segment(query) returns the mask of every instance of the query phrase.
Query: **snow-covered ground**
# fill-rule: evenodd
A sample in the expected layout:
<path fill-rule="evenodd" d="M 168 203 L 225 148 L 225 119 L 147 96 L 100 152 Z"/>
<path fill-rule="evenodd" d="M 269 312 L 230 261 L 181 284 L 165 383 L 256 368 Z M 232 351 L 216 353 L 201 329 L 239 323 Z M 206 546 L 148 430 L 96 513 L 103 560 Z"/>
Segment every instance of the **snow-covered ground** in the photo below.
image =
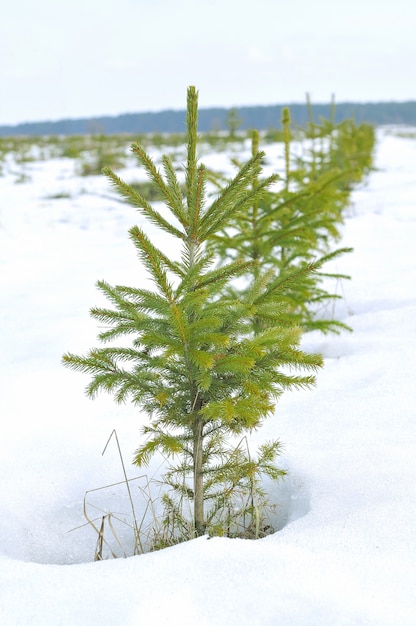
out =
<path fill-rule="evenodd" d="M 354 253 L 337 260 L 337 268 L 353 277 L 341 287 L 344 297 L 338 307 L 338 314 L 355 332 L 326 337 L 314 332 L 304 338 L 304 348 L 321 351 L 326 362 L 315 389 L 284 395 L 275 414 L 253 438 L 259 442 L 278 436 L 286 448 L 282 464 L 289 469 L 288 478 L 273 495 L 280 503 L 282 530 L 259 541 L 204 537 L 169 549 L 140 556 L 93 562 L 96 536 L 83 517 L 84 492 L 120 481 L 124 478 L 114 438 L 101 456 L 111 431 L 116 428 L 130 477 L 140 475 L 128 462 L 139 441 L 140 415 L 132 406 L 116 406 L 108 396 L 90 402 L 82 394 L 88 378 L 61 368 L 60 359 L 66 350 L 81 353 L 96 344 L 97 327 L 88 315 L 88 308 L 100 301 L 94 283 L 102 278 L 111 283 L 137 284 L 145 279 L 126 230 L 139 218 L 132 208 L 116 200 L 103 177 L 84 179 L 74 176 L 74 163 L 61 159 L 25 164 L 26 182 L 18 183 L 21 166 L 6 164 L 0 180 L 0 363 L 1 405 L 0 464 L 0 623 L 5 626 L 131 626 L 140 624 L 194 626 L 334 626 L 339 625 L 408 626 L 416 624 L 416 405 L 415 401 L 416 341 L 416 139 L 396 137 L 379 129 L 376 166 L 367 183 L 355 191 L 344 229 L 343 245 L 354 246 Z M 128 504 L 123 485 L 94 492 L 95 504 L 106 511 Z M 269 162 L 281 154 L 278 146 L 269 146 Z"/>

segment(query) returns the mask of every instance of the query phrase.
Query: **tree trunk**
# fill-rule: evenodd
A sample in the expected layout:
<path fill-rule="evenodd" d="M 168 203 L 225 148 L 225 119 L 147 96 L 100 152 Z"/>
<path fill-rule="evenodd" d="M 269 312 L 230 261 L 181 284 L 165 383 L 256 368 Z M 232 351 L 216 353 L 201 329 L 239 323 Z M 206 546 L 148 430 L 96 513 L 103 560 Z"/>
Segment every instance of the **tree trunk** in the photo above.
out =
<path fill-rule="evenodd" d="M 204 501 L 203 468 L 203 439 L 202 435 L 203 427 L 203 422 L 201 418 L 197 418 L 194 426 L 193 433 L 194 440 L 193 443 L 193 467 L 194 489 L 194 519 L 196 536 L 204 535 L 206 528 L 204 517 Z"/>

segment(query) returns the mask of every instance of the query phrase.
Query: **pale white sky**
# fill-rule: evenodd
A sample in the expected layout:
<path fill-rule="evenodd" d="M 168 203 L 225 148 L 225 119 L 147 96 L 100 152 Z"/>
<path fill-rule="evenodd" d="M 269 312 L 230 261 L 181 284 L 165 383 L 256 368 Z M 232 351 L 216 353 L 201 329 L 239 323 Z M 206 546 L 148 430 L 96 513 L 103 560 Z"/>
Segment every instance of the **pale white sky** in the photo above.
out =
<path fill-rule="evenodd" d="M 416 3 L 409 0 L 136 0 L 3 0 L 0 24 L 0 124 L 117 114 L 131 112 L 185 108 L 187 86 L 193 83 L 200 91 L 200 107 L 303 102 L 308 91 L 315 102 L 328 102 L 333 92 L 338 101 L 416 100 Z"/>

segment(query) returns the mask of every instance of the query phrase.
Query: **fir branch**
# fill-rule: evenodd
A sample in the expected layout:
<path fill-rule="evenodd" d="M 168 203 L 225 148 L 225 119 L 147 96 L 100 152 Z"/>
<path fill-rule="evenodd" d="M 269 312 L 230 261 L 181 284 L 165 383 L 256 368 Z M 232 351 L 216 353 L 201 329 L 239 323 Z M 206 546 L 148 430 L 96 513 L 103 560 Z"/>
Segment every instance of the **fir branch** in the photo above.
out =
<path fill-rule="evenodd" d="M 129 231 L 132 239 L 138 249 L 140 257 L 152 276 L 157 286 L 158 286 L 169 302 L 173 302 L 173 290 L 167 279 L 166 273 L 163 269 L 163 265 L 170 265 L 169 259 L 157 248 L 152 244 L 147 236 L 138 226 L 134 226 Z"/>
<path fill-rule="evenodd" d="M 196 188 L 194 201 L 191 207 L 190 216 L 190 229 L 188 234 L 190 239 L 193 240 L 198 241 L 199 235 L 198 229 L 200 221 L 200 216 L 204 207 L 205 191 L 205 169 L 202 164 L 197 171 Z"/>
<path fill-rule="evenodd" d="M 120 179 L 109 167 L 103 169 L 103 173 L 109 178 L 111 183 L 115 186 L 121 195 L 125 197 L 128 201 L 139 209 L 150 221 L 152 223 L 177 238 L 184 240 L 185 236 L 183 232 L 180 231 L 169 222 L 157 211 L 132 187 Z"/>
<path fill-rule="evenodd" d="M 252 181 L 252 177 L 258 175 L 261 169 L 261 161 L 264 156 L 264 152 L 259 152 L 246 163 L 224 189 L 201 218 L 200 227 L 200 239 L 205 240 L 208 236 L 208 232 L 218 230 L 224 223 L 228 223 L 230 217 L 233 213 L 233 206 L 246 197 L 248 187 Z M 226 209 L 226 214 L 223 213 Z"/>
<path fill-rule="evenodd" d="M 151 438 L 136 451 L 133 461 L 134 464 L 140 466 L 148 465 L 152 456 L 157 452 L 161 452 L 169 458 L 181 453 L 183 450 L 183 446 L 180 438 L 168 434 L 156 429 L 146 428 L 146 434 L 151 435 Z"/>
<path fill-rule="evenodd" d="M 292 286 L 296 287 L 299 279 L 312 273 L 319 267 L 319 263 L 313 262 L 303 264 L 301 267 L 289 270 L 276 278 L 272 281 L 264 292 L 259 296 L 258 296 L 254 302 L 256 304 L 262 303 L 268 299 L 272 299 L 276 297 L 277 292 L 280 291 L 283 293 Z"/>
<path fill-rule="evenodd" d="M 277 179 L 277 175 L 273 175 L 261 181 L 257 186 L 250 190 L 246 188 L 247 182 L 243 181 L 232 191 L 231 196 L 225 198 L 223 195 L 219 197 L 219 202 L 224 202 L 224 206 L 220 205 L 221 213 L 218 212 L 218 207 L 213 211 L 213 215 L 210 214 L 210 219 L 203 232 L 202 238 L 207 239 L 216 232 L 229 225 L 231 219 L 252 205 L 253 200 L 258 199 L 261 193 L 265 190 Z M 215 206 L 215 201 L 211 208 Z M 228 201 L 225 204 L 225 199 Z"/>
<path fill-rule="evenodd" d="M 250 261 L 245 263 L 239 260 L 221 267 L 221 268 L 203 274 L 201 278 L 195 286 L 196 289 L 204 288 L 214 283 L 218 284 L 221 281 L 228 280 L 242 275 L 253 268 L 254 262 Z"/>
<path fill-rule="evenodd" d="M 162 161 L 168 185 L 168 189 L 172 200 L 171 208 L 179 222 L 181 223 L 185 230 L 188 226 L 188 217 L 183 202 L 183 195 L 181 187 L 177 177 L 171 160 L 167 155 L 162 155 Z"/>
<path fill-rule="evenodd" d="M 149 178 L 168 207 L 184 228 L 187 224 L 186 215 L 183 204 L 182 193 L 170 160 L 166 155 L 162 157 L 162 161 L 169 184 L 167 186 L 153 161 L 141 145 L 137 143 L 133 143 L 131 149 L 138 159 L 146 171 Z"/>
<path fill-rule="evenodd" d="M 189 86 L 187 92 L 187 116 L 186 120 L 187 128 L 187 153 L 186 176 L 186 189 L 188 213 L 191 217 L 194 211 L 196 190 L 197 164 L 196 152 L 197 142 L 198 116 L 198 93 L 194 86 Z"/>

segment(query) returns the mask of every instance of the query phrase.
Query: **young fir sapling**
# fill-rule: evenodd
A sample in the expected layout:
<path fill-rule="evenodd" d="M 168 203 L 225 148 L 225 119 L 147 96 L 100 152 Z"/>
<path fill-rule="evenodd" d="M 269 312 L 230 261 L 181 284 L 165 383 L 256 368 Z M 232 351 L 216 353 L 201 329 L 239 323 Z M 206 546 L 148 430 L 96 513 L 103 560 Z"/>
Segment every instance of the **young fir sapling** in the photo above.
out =
<path fill-rule="evenodd" d="M 276 440 L 261 446 L 257 465 L 230 445 L 230 440 L 260 426 L 263 420 L 274 411 L 277 399 L 285 389 L 308 387 L 314 383 L 314 373 L 322 364 L 321 355 L 303 353 L 298 347 L 301 331 L 296 325 L 282 325 L 281 281 L 262 274 L 239 294 L 228 287 L 255 266 L 255 261 L 237 259 L 217 268 L 214 254 L 207 244 L 215 234 L 226 227 L 237 215 L 246 213 L 276 179 L 275 175 L 261 179 L 262 152 L 258 152 L 240 168 L 236 175 L 211 203 L 207 201 L 205 168 L 196 160 L 198 97 L 195 87 L 189 87 L 187 95 L 187 158 L 185 166 L 185 193 L 168 156 L 162 158 L 163 174 L 139 144 L 133 144 L 132 150 L 170 212 L 170 220 L 107 167 L 105 173 L 120 194 L 133 204 L 153 227 L 169 235 L 181 248 L 180 261 L 161 250 L 140 226 L 130 228 L 130 236 L 154 284 L 154 291 L 137 286 L 111 286 L 105 281 L 98 281 L 98 287 L 111 304 L 110 308 L 92 308 L 91 315 L 106 327 L 98 337 L 105 344 L 122 337 L 132 338 L 129 347 L 106 346 L 91 349 L 84 357 L 69 353 L 63 356 L 63 364 L 92 376 L 86 392 L 92 399 L 100 391 L 110 392 L 119 404 L 129 399 L 149 416 L 151 422 L 143 428 L 145 440 L 135 453 L 134 464 L 145 465 L 155 452 L 160 452 L 172 462 L 168 480 L 193 506 L 191 537 L 204 534 L 226 492 L 263 472 L 276 480 L 284 473 L 274 464 L 280 448 Z M 258 332 L 253 332 L 253 318 L 258 321 Z"/>
<path fill-rule="evenodd" d="M 282 112 L 284 163 L 283 174 L 276 188 L 268 189 L 252 205 L 251 209 L 244 213 L 238 213 L 227 227 L 213 235 L 209 244 L 222 263 L 238 259 L 242 261 L 255 260 L 255 273 L 270 271 L 283 282 L 279 300 L 287 304 L 285 312 L 287 323 L 300 325 L 306 330 L 318 329 L 325 332 L 349 328 L 342 322 L 319 314 L 319 309 L 340 296 L 327 290 L 326 282 L 328 278 L 336 281 L 349 277 L 339 273 L 327 272 L 323 269 L 328 262 L 351 250 L 350 248 L 332 249 L 333 242 L 339 239 L 344 209 L 348 199 L 346 188 L 359 166 L 365 168 L 367 160 L 365 153 L 348 157 L 341 163 L 332 157 L 340 151 L 335 148 L 344 135 L 330 136 L 326 147 L 323 143 L 319 150 L 313 147 L 304 158 L 291 156 L 292 137 L 289 110 L 286 106 Z M 313 125 L 314 136 L 324 139 L 324 132 L 332 130 L 332 123 L 323 127 Z M 252 154 L 258 153 L 259 136 L 257 131 L 252 132 Z M 253 273 L 250 268 L 248 281 L 253 280 Z M 220 189 L 222 182 L 218 177 L 217 184 Z M 315 268 L 310 273 L 310 263 Z"/>

